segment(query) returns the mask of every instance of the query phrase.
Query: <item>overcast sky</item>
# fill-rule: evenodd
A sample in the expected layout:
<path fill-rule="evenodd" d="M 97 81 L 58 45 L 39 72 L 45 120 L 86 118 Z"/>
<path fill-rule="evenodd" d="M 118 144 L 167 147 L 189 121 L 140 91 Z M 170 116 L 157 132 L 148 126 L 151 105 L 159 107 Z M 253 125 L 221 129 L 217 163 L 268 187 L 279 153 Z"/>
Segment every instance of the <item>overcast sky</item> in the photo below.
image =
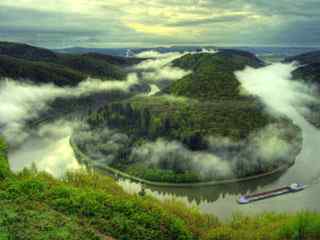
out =
<path fill-rule="evenodd" d="M 136 47 L 187 44 L 234 45 L 243 45 L 247 46 L 258 45 L 297 46 L 320 46 L 320 0 L 0 0 L 0 40 L 24 42 L 40 46 L 55 48 L 75 46 L 92 47 Z"/>

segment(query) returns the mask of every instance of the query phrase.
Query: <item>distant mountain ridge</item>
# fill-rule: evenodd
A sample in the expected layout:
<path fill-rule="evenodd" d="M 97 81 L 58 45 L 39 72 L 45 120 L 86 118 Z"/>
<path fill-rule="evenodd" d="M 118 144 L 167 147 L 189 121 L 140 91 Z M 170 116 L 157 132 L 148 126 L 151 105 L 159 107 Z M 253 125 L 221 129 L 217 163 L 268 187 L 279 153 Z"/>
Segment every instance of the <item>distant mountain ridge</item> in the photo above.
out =
<path fill-rule="evenodd" d="M 295 78 L 303 78 L 303 80 L 307 81 L 320 86 L 320 51 L 312 51 L 314 52 L 310 52 L 295 56 L 291 57 L 285 59 L 284 62 L 291 62 L 295 61 L 299 63 L 301 66 L 293 72 L 294 79 Z"/>
<path fill-rule="evenodd" d="M 98 54 L 67 54 L 57 53 L 50 50 L 31 46 L 26 44 L 4 42 L 0 42 L 0 77 L 5 78 L 5 77 L 23 80 L 27 80 L 39 83 L 46 83 L 50 82 L 60 86 L 65 85 L 75 85 L 82 81 L 88 77 L 93 77 L 112 80 L 113 79 L 121 80 L 125 79 L 126 73 L 125 68 L 143 61 L 135 58 L 130 59 Z"/>

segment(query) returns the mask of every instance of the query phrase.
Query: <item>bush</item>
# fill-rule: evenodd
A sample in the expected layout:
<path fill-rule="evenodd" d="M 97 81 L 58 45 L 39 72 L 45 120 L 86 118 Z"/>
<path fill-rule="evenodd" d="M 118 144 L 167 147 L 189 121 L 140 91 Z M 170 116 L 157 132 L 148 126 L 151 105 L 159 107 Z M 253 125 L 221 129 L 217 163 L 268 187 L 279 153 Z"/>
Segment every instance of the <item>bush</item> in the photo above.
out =
<path fill-rule="evenodd" d="M 0 181 L 3 180 L 11 175 L 10 168 L 9 170 L 9 165 L 7 157 L 7 147 L 5 143 L 1 137 L 0 140 Z"/>
<path fill-rule="evenodd" d="M 278 232 L 279 239 L 290 240 L 298 240 L 303 239 L 307 240 L 320 239 L 320 217 L 318 214 L 305 212 L 301 213 L 296 216 L 291 217 L 291 219 L 286 223 L 282 227 Z"/>

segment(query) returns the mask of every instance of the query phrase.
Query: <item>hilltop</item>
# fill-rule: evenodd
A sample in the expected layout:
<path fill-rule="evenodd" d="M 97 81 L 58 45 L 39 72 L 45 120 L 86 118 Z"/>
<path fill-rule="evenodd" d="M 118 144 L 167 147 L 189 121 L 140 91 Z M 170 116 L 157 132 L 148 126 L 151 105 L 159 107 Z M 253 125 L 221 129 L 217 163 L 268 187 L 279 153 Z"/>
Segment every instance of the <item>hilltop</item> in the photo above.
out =
<path fill-rule="evenodd" d="M 234 74 L 235 71 L 242 70 L 247 66 L 255 67 L 255 68 L 263 66 L 263 62 L 250 53 L 238 50 L 221 50 L 215 54 L 206 53 L 200 54 L 188 54 L 172 62 L 172 65 L 186 70 L 191 70 L 192 74 L 188 75 L 172 84 L 173 85 L 165 92 L 177 96 L 191 97 L 191 98 L 203 100 L 218 99 L 226 98 L 233 99 L 239 97 L 240 85 Z"/>

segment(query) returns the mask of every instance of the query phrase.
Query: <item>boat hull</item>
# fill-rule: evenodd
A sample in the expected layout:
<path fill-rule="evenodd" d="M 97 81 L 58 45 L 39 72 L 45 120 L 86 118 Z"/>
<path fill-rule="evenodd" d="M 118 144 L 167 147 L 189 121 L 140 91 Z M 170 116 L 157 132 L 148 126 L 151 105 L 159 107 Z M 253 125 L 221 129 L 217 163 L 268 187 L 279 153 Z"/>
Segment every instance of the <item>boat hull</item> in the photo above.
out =
<path fill-rule="evenodd" d="M 238 199 L 238 203 L 241 204 L 248 204 L 254 202 L 271 198 L 281 196 L 286 194 L 293 193 L 301 191 L 305 189 L 305 186 L 301 184 L 292 184 L 292 185 L 281 188 L 266 192 L 264 192 L 256 194 L 242 196 Z"/>

